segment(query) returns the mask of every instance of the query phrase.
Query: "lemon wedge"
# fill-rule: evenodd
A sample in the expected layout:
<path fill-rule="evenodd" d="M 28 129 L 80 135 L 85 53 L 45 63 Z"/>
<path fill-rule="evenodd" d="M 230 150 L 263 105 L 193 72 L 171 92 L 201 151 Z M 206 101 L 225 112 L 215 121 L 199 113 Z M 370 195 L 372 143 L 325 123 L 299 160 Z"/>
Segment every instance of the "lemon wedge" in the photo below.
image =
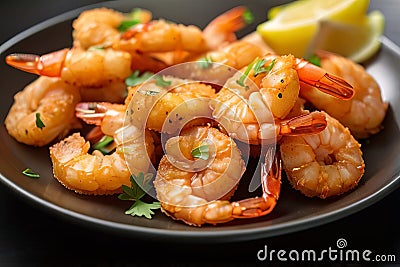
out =
<path fill-rule="evenodd" d="M 384 29 L 384 15 L 379 11 L 373 11 L 355 24 L 347 24 L 330 21 L 321 21 L 319 24 L 319 30 L 309 45 L 306 55 L 320 49 L 337 53 L 349 58 L 357 62 L 362 62 L 373 56 L 380 49 L 380 37 L 382 36 Z"/>
<path fill-rule="evenodd" d="M 374 11 L 367 15 L 369 0 L 299 0 L 287 4 L 278 6 L 271 8 L 268 12 L 268 16 L 269 20 L 258 25 L 257 31 L 263 38 L 266 43 L 278 54 L 286 54 L 290 53 L 298 57 L 306 57 L 317 49 L 322 49 L 338 53 L 357 61 L 361 61 L 365 60 L 377 51 L 380 47 L 380 43 L 379 39 L 383 32 L 384 24 L 384 16 L 378 11 Z"/>

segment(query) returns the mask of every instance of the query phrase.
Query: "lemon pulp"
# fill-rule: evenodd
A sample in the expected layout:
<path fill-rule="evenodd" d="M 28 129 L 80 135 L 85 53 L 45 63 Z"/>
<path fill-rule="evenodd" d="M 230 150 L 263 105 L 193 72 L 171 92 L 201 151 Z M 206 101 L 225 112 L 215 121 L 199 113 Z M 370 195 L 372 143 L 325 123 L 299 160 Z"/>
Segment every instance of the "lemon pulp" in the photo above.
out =
<path fill-rule="evenodd" d="M 299 0 L 287 4 L 278 6 L 271 8 L 268 12 L 268 16 L 269 20 L 257 26 L 257 31 L 263 38 L 266 43 L 278 54 L 286 54 L 290 53 L 298 57 L 306 57 L 317 49 L 322 49 L 338 53 L 357 61 L 362 61 L 368 58 L 378 50 L 380 45 L 379 38 L 383 34 L 384 22 L 384 16 L 378 11 L 374 11 L 367 15 L 369 0 Z"/>

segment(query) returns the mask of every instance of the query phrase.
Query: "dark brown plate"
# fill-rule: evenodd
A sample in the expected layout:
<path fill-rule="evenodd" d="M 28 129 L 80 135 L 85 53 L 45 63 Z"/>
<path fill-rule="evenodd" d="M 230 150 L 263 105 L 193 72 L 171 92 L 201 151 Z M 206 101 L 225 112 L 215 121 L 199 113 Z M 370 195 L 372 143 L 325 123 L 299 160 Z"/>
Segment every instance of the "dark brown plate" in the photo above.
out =
<path fill-rule="evenodd" d="M 398 89 L 400 82 L 400 49 L 386 38 L 382 38 L 382 48 L 375 58 L 366 63 L 367 69 L 377 80 L 382 87 L 384 99 L 388 101 L 390 105 L 384 124 L 384 130 L 362 145 L 366 166 L 366 172 L 359 185 L 354 191 L 336 198 L 324 200 L 305 197 L 291 188 L 284 179 L 281 195 L 277 206 L 271 214 L 262 218 L 236 221 L 217 226 L 190 227 L 180 222 L 174 221 L 159 212 L 150 220 L 144 218 L 125 215 L 124 212 L 130 204 L 119 200 L 116 196 L 98 197 L 82 196 L 65 189 L 53 177 L 48 147 L 34 148 L 18 143 L 8 135 L 4 126 L 0 127 L 0 180 L 17 194 L 34 204 L 56 214 L 84 225 L 114 232 L 120 234 L 146 238 L 193 242 L 235 241 L 256 239 L 273 236 L 309 228 L 336 220 L 360 210 L 378 201 L 398 187 L 400 179 L 400 130 L 400 93 Z M 13 102 L 13 95 L 37 77 L 7 66 L 4 62 L 5 55 L 14 52 L 45 53 L 71 46 L 71 22 L 80 12 L 101 5 L 93 5 L 72 11 L 39 24 L 19 34 L 1 46 L 0 68 L 2 95 L 0 108 L 2 122 Z M 212 18 L 232 7 L 243 4 L 247 5 L 255 15 L 255 22 L 239 34 L 243 34 L 253 31 L 256 25 L 266 20 L 267 9 L 281 1 L 220 1 L 168 0 L 161 1 L 136 0 L 107 2 L 102 5 L 126 12 L 135 7 L 142 7 L 151 10 L 155 17 L 162 17 L 187 24 L 195 24 L 203 28 Z M 41 174 L 41 179 L 29 179 L 20 172 L 28 166 Z"/>

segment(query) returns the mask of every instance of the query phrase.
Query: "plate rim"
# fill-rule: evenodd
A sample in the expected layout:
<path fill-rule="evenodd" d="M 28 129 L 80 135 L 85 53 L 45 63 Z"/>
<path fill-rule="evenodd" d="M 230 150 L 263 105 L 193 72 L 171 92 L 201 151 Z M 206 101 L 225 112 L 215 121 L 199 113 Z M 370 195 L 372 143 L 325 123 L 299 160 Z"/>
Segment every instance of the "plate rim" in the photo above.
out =
<path fill-rule="evenodd" d="M 139 238 L 151 237 L 160 241 L 168 239 L 167 241 L 197 243 L 208 243 L 212 242 L 221 243 L 226 242 L 225 238 L 229 237 L 229 242 L 234 242 L 258 239 L 286 234 L 308 229 L 334 221 L 355 213 L 374 204 L 388 195 L 400 186 L 400 169 L 392 174 L 392 180 L 381 188 L 369 196 L 336 210 L 313 216 L 258 228 L 254 229 L 234 229 L 236 230 L 214 228 L 216 230 L 198 231 L 193 231 L 169 230 L 133 225 L 106 220 L 79 213 L 57 205 L 50 202 L 20 187 L 0 172 L 0 180 L 7 188 L 29 204 L 33 205 L 47 212 L 58 216 L 84 227 L 88 227 L 88 225 L 118 234 L 127 233 L 132 237 Z M 24 30 L 0 45 L 0 55 L 8 49 L 19 42 L 47 28 L 74 18 L 81 12 L 88 9 L 104 6 L 112 6 L 127 1 L 113 1 L 111 2 L 99 3 L 83 6 L 66 12 L 38 23 Z M 388 49 L 400 58 L 400 47 L 384 35 L 380 38 L 382 46 Z M 180 239 L 171 239 L 171 237 L 176 237 Z"/>

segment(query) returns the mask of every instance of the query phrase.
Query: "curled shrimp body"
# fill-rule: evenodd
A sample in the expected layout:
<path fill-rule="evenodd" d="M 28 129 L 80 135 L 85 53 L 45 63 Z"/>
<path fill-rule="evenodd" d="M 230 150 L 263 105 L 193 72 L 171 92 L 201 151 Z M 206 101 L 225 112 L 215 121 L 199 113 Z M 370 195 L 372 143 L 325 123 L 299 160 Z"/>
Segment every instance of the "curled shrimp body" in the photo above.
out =
<path fill-rule="evenodd" d="M 67 188 L 81 194 L 98 195 L 112 194 L 122 192 L 121 185 L 130 185 L 130 173 L 147 172 L 154 153 L 154 149 L 153 138 L 149 131 L 143 131 L 132 125 L 124 126 L 125 106 L 123 105 L 103 103 L 95 106 L 90 106 L 86 103 L 79 103 L 76 108 L 77 112 L 77 117 L 84 119 L 86 123 L 98 125 L 103 135 L 107 135 L 113 137 L 116 146 L 115 152 L 105 155 L 97 149 L 90 153 L 91 143 L 83 138 L 79 133 L 75 133 L 56 144 L 50 147 L 50 155 L 53 166 L 53 172 L 56 179 Z M 89 139 L 96 137 L 98 127 L 89 133 Z M 90 113 L 96 115 L 91 117 L 82 115 Z"/>
<path fill-rule="evenodd" d="M 237 40 L 235 32 L 241 29 L 249 23 L 245 15 L 247 10 L 244 6 L 239 6 L 227 11 L 214 19 L 202 30 L 198 27 L 194 25 L 186 25 L 168 22 L 164 19 L 153 20 L 146 23 L 136 25 L 122 34 L 120 38 L 114 43 L 112 47 L 118 50 L 128 51 L 139 64 L 134 64 L 134 67 L 139 69 L 144 70 L 142 65 L 146 64 L 147 70 L 154 70 L 158 71 L 168 66 L 187 61 L 194 57 L 209 51 L 215 50 Z"/>
<path fill-rule="evenodd" d="M 100 49 L 84 50 L 77 48 L 65 49 L 57 51 L 41 56 L 29 54 L 11 54 L 6 57 L 6 63 L 24 71 L 44 76 L 53 77 L 59 77 L 67 83 L 80 87 L 101 87 L 107 84 L 114 82 L 122 81 L 128 77 L 131 73 L 131 58 L 130 54 L 122 51 L 118 51 L 110 49 Z"/>
<path fill-rule="evenodd" d="M 161 159 L 154 183 L 158 199 L 161 203 L 162 211 L 176 220 L 181 220 L 190 225 L 200 226 L 207 223 L 212 224 L 224 223 L 237 218 L 252 218 L 262 216 L 271 212 L 275 205 L 279 195 L 280 187 L 280 173 L 277 169 L 277 175 L 268 179 L 264 178 L 263 185 L 265 189 L 263 197 L 248 199 L 236 202 L 227 201 L 233 194 L 241 177 L 245 170 L 244 162 L 238 149 L 232 139 L 215 128 L 209 127 L 193 127 L 185 130 L 175 140 L 169 139 L 166 145 L 175 144 L 176 149 L 172 149 Z M 206 160 L 200 159 L 194 159 L 192 149 L 205 144 L 209 146 L 210 157 Z M 204 168 L 196 170 L 195 166 L 198 161 L 207 161 Z M 192 168 L 184 168 L 189 164 Z"/>
<path fill-rule="evenodd" d="M 131 172 L 142 172 L 147 171 L 149 164 L 147 153 L 152 153 L 152 139 L 150 134 L 146 134 L 145 139 L 146 148 L 144 148 L 141 138 L 134 139 L 129 143 L 121 144 L 122 140 L 118 136 L 114 140 L 119 141 L 116 151 L 110 155 L 104 155 L 99 151 L 95 150 L 92 154 L 89 153 L 90 143 L 83 138 L 79 133 L 75 133 L 58 143 L 50 147 L 50 156 L 52 161 L 54 177 L 67 188 L 81 194 L 98 195 L 102 195 L 118 193 L 122 192 L 121 185 L 130 185 L 130 176 Z M 128 157 L 130 162 L 134 161 L 134 166 L 127 165 Z M 129 130 L 137 131 L 134 128 Z"/>
<path fill-rule="evenodd" d="M 18 141 L 29 145 L 38 146 L 44 146 L 60 138 L 64 138 L 72 128 L 76 128 L 80 126 L 74 115 L 75 113 L 75 106 L 80 100 L 79 90 L 73 86 L 67 84 L 57 78 L 39 77 L 14 96 L 14 102 L 7 115 L 5 121 L 5 125 L 8 133 Z M 38 118 L 42 122 L 44 126 L 40 127 L 37 123 Z"/>
<path fill-rule="evenodd" d="M 385 117 L 388 105 L 382 98 L 381 94 L 380 87 L 374 78 L 366 71 L 364 67 L 344 57 L 323 51 L 316 52 L 321 59 L 321 67 L 328 71 L 345 79 L 354 87 L 354 95 L 352 99 L 348 101 L 340 101 L 326 94 L 322 94 L 313 88 L 308 87 L 300 93 L 317 108 L 326 112 L 340 121 L 344 125 L 348 127 L 353 135 L 357 138 L 365 138 L 382 130 L 382 122 Z"/>
<path fill-rule="evenodd" d="M 79 47 L 85 49 L 95 45 L 100 45 L 113 43 L 116 38 L 119 38 L 119 33 L 117 27 L 120 25 L 124 18 L 124 15 L 120 12 L 111 9 L 105 8 L 97 8 L 82 12 L 77 19 L 74 20 L 72 25 L 73 31 L 74 47 Z"/>
<path fill-rule="evenodd" d="M 74 20 L 72 25 L 73 31 L 74 47 L 79 47 L 83 49 L 87 49 L 94 46 L 110 46 L 119 38 L 121 34 L 118 28 L 123 21 L 132 19 L 128 15 L 115 10 L 103 7 L 87 10 L 82 12 L 77 19 Z M 151 20 L 152 15 L 149 11 L 141 9 L 135 9 L 135 18 L 138 22 L 145 23 Z"/>
<path fill-rule="evenodd" d="M 157 81 L 151 79 L 142 84 L 129 88 L 128 96 L 125 100 L 126 105 L 131 104 L 133 111 L 139 107 L 143 110 L 147 109 L 146 117 L 143 123 L 149 129 L 159 132 L 168 131 L 169 128 L 177 126 L 177 124 L 188 123 L 188 125 L 195 123 L 201 123 L 201 119 L 190 122 L 191 119 L 200 114 L 211 117 L 211 110 L 208 103 L 215 95 L 215 89 L 209 85 L 196 81 L 185 79 L 177 78 L 173 76 L 164 76 L 163 79 L 170 84 L 166 86 L 157 85 Z M 134 119 L 141 119 L 138 113 Z"/>
<path fill-rule="evenodd" d="M 211 102 L 211 106 L 213 110 L 213 117 L 222 124 L 231 136 L 243 142 L 255 144 L 275 142 L 282 134 L 292 134 L 296 132 L 294 125 L 301 126 L 302 132 L 308 131 L 310 133 L 322 130 L 325 123 L 322 114 L 313 113 L 297 118 L 293 118 L 288 122 L 293 123 L 293 127 L 281 127 L 286 125 L 287 121 L 282 122 L 293 108 L 298 100 L 300 88 L 300 81 L 320 85 L 336 96 L 345 98 L 352 92 L 350 86 L 340 80 L 336 83 L 324 79 L 326 71 L 316 69 L 305 61 L 295 59 L 292 55 L 284 56 L 266 55 L 263 59 L 259 59 L 245 68 L 244 72 L 237 72 L 229 79 Z M 260 63 L 256 70 L 253 65 Z M 283 129 L 293 129 L 287 132 Z M 256 73 L 258 69 L 263 71 Z"/>
<path fill-rule="evenodd" d="M 322 111 L 325 115 L 328 123 L 326 127 L 322 132 L 313 135 L 291 136 L 286 136 L 282 138 L 280 145 L 280 150 L 284 168 L 288 178 L 293 187 L 300 191 L 307 196 L 312 197 L 326 198 L 344 193 L 356 187 L 364 172 L 364 162 L 359 144 L 350 133 L 350 131 L 334 118 Z"/>

